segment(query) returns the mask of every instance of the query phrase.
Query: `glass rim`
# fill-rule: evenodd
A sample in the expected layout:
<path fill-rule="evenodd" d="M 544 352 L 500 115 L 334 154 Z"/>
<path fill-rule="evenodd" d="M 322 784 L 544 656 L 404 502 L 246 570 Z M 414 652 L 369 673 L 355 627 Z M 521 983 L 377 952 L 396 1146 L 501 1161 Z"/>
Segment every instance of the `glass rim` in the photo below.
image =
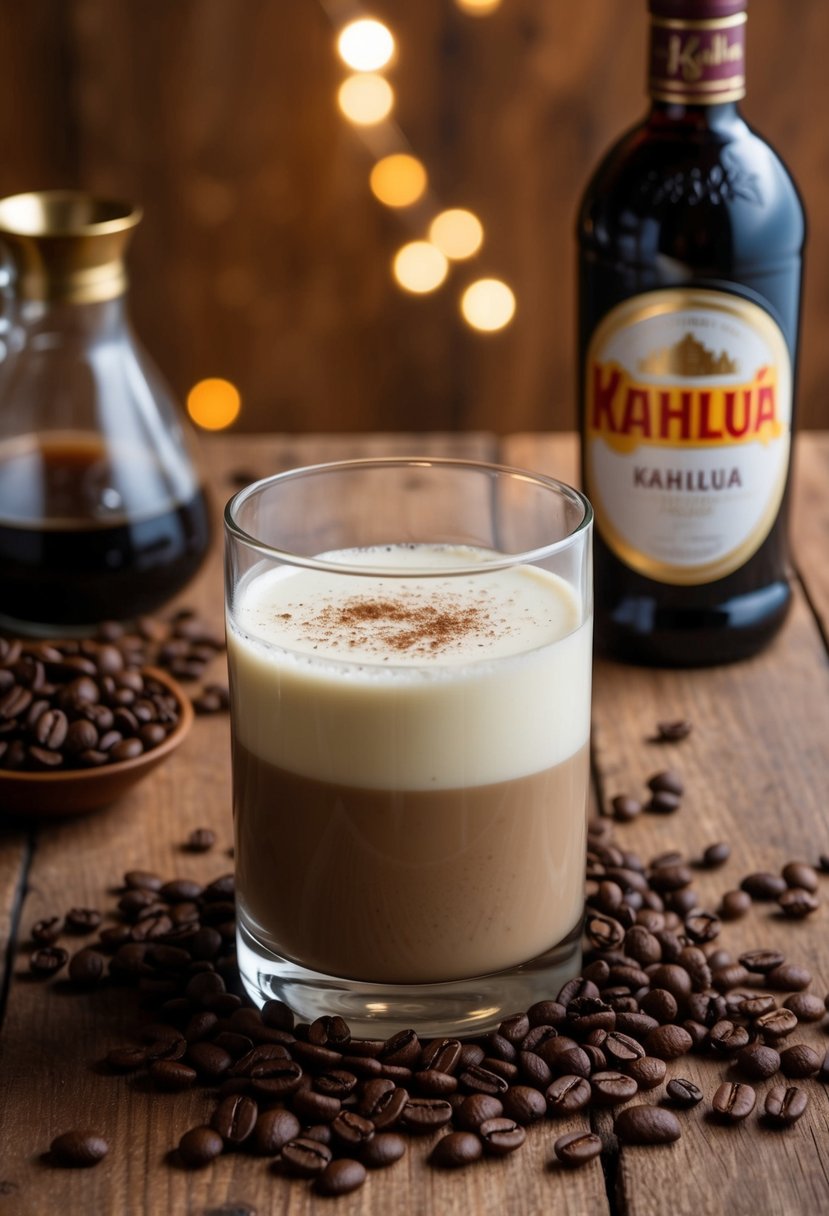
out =
<path fill-rule="evenodd" d="M 238 491 L 226 503 L 223 514 L 226 534 L 237 542 L 281 564 L 340 575 L 397 578 L 451 577 L 472 574 L 481 574 L 525 564 L 537 564 L 564 551 L 580 542 L 593 524 L 593 509 L 588 499 L 581 491 L 558 479 L 522 468 L 485 461 L 447 457 L 371 457 L 325 462 L 289 469 L 258 480 Z M 328 561 L 291 552 L 269 544 L 248 533 L 237 521 L 236 515 L 249 500 L 275 484 L 331 472 L 358 471 L 383 468 L 421 468 L 436 467 L 504 475 L 542 486 L 580 508 L 582 515 L 578 523 L 564 536 L 546 545 L 482 562 L 466 561 L 440 569 L 375 565 L 358 565 Z"/>

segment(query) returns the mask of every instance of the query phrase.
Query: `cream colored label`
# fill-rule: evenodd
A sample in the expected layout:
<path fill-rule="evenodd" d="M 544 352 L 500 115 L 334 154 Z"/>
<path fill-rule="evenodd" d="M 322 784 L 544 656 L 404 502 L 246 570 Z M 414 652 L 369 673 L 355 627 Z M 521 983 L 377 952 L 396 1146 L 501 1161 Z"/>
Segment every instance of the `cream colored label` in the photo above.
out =
<path fill-rule="evenodd" d="M 584 430 L 586 481 L 599 529 L 612 550 L 630 567 L 655 580 L 672 584 L 698 584 L 724 577 L 744 564 L 763 542 L 776 518 L 785 487 L 791 435 L 791 362 L 783 334 L 767 312 L 740 297 L 707 290 L 674 289 L 649 293 L 624 302 L 603 319 L 593 336 L 587 355 Z"/>

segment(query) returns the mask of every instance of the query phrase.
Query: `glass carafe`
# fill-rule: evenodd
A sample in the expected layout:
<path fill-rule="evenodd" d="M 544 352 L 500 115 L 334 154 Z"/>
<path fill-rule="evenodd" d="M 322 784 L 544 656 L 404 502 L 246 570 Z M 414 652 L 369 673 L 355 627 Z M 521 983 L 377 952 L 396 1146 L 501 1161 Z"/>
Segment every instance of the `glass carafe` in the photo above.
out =
<path fill-rule="evenodd" d="M 45 634 L 88 630 L 104 619 L 125 619 L 155 610 L 187 582 L 201 563 L 209 541 L 208 510 L 190 449 L 189 426 L 161 376 L 135 341 L 126 313 L 125 246 L 142 213 L 130 204 L 64 191 L 21 194 L 0 200 L 0 240 L 5 244 L 12 268 L 0 367 L 0 625 L 6 629 Z"/>

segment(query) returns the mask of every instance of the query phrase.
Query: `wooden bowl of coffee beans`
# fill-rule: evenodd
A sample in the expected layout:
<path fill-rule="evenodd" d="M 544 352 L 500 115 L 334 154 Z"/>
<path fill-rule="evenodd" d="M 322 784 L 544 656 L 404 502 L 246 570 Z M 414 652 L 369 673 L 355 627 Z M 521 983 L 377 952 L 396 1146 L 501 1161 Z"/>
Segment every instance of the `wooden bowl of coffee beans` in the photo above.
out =
<path fill-rule="evenodd" d="M 47 642 L 0 638 L 0 813 L 48 816 L 79 813 L 107 806 L 155 768 L 184 740 L 192 724 L 193 710 L 189 699 L 175 680 L 160 668 L 131 666 L 117 647 L 97 640 Z"/>

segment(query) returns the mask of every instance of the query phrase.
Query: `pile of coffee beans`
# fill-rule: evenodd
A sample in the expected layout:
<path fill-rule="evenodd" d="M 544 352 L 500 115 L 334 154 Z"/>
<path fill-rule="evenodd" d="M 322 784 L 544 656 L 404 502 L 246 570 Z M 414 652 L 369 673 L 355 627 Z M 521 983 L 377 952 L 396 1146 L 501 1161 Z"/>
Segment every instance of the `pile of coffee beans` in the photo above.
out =
<path fill-rule="evenodd" d="M 135 757 L 159 745 L 176 726 L 180 710 L 176 699 L 144 670 L 152 666 L 168 671 L 176 680 L 189 684 L 203 680 L 211 663 L 224 651 L 224 638 L 189 609 L 179 609 L 170 618 L 140 617 L 131 626 L 118 621 L 102 622 L 94 639 L 41 641 L 0 638 L 0 769 L 32 771 L 94 767 Z M 227 711 L 229 698 L 226 684 L 208 682 L 194 690 L 189 700 L 198 715 Z"/>
<path fill-rule="evenodd" d="M 97 767 L 135 758 L 161 744 L 179 723 L 180 704 L 164 685 L 129 660 L 117 646 L 96 641 L 24 642 L 0 638 L 0 769 L 8 771 L 48 771 Z"/>
<path fill-rule="evenodd" d="M 202 681 L 213 660 L 225 649 L 224 636 L 200 619 L 192 609 L 182 607 L 167 618 L 142 616 L 130 625 L 115 621 L 102 622 L 97 631 L 98 639 L 114 645 L 136 666 L 154 665 L 168 671 L 176 680 L 188 685 Z M 227 709 L 229 701 L 226 684 L 206 683 L 194 691 L 191 698 L 195 711 L 200 714 L 218 713 Z"/>
<path fill-rule="evenodd" d="M 590 824 L 587 876 L 587 952 L 582 972 L 555 995 L 507 1018 L 491 1033 L 473 1040 L 423 1040 L 413 1028 L 384 1039 L 354 1038 L 342 1017 L 324 1016 L 309 1024 L 296 1022 L 290 1010 L 276 999 L 255 1010 L 243 996 L 235 960 L 234 877 L 224 874 L 208 884 L 139 871 L 125 873 L 115 910 L 105 917 L 97 909 L 75 908 L 40 921 L 31 929 L 33 976 L 67 975 L 78 993 L 109 984 L 131 986 L 147 1016 L 133 1040 L 109 1049 L 104 1066 L 112 1075 L 139 1075 L 160 1095 L 202 1086 L 214 1103 L 205 1122 L 183 1132 L 172 1155 L 184 1168 L 201 1169 L 227 1151 L 267 1160 L 275 1174 L 308 1180 L 321 1195 L 345 1194 L 362 1185 L 370 1171 L 390 1166 L 404 1155 L 411 1138 L 432 1137 L 428 1160 L 435 1169 L 456 1170 L 521 1150 L 529 1125 L 619 1106 L 613 1133 L 622 1144 L 668 1146 L 681 1137 L 683 1113 L 699 1105 L 725 1127 L 758 1117 L 768 1128 L 787 1129 L 803 1116 L 813 1082 L 829 1083 L 829 1055 L 798 1039 L 801 1027 L 824 1020 L 828 1003 L 811 993 L 809 970 L 772 949 L 758 948 L 733 957 L 719 942 L 723 920 L 700 906 L 692 884 L 699 869 L 715 869 L 729 856 L 727 846 L 715 842 L 696 860 L 669 852 L 647 861 L 617 843 L 607 818 Z M 88 1130 L 66 1133 L 53 1142 L 50 1158 L 57 1165 L 93 1165 L 108 1149 L 102 1133 Z M 591 1130 L 556 1137 L 552 1150 L 561 1168 L 576 1169 L 601 1155 L 604 1140 Z M 693 1053 L 718 1063 L 718 1079 L 707 1093 L 682 1074 L 682 1061 Z M 786 890 L 810 890 L 812 868 L 789 863 L 779 875 Z M 750 875 L 739 889 L 749 898 L 768 898 Z M 214 840 L 198 831 L 188 838 L 196 848 Z M 756 1083 L 774 1081 L 758 1105 Z M 69 957 L 70 938 L 89 940 Z"/>

